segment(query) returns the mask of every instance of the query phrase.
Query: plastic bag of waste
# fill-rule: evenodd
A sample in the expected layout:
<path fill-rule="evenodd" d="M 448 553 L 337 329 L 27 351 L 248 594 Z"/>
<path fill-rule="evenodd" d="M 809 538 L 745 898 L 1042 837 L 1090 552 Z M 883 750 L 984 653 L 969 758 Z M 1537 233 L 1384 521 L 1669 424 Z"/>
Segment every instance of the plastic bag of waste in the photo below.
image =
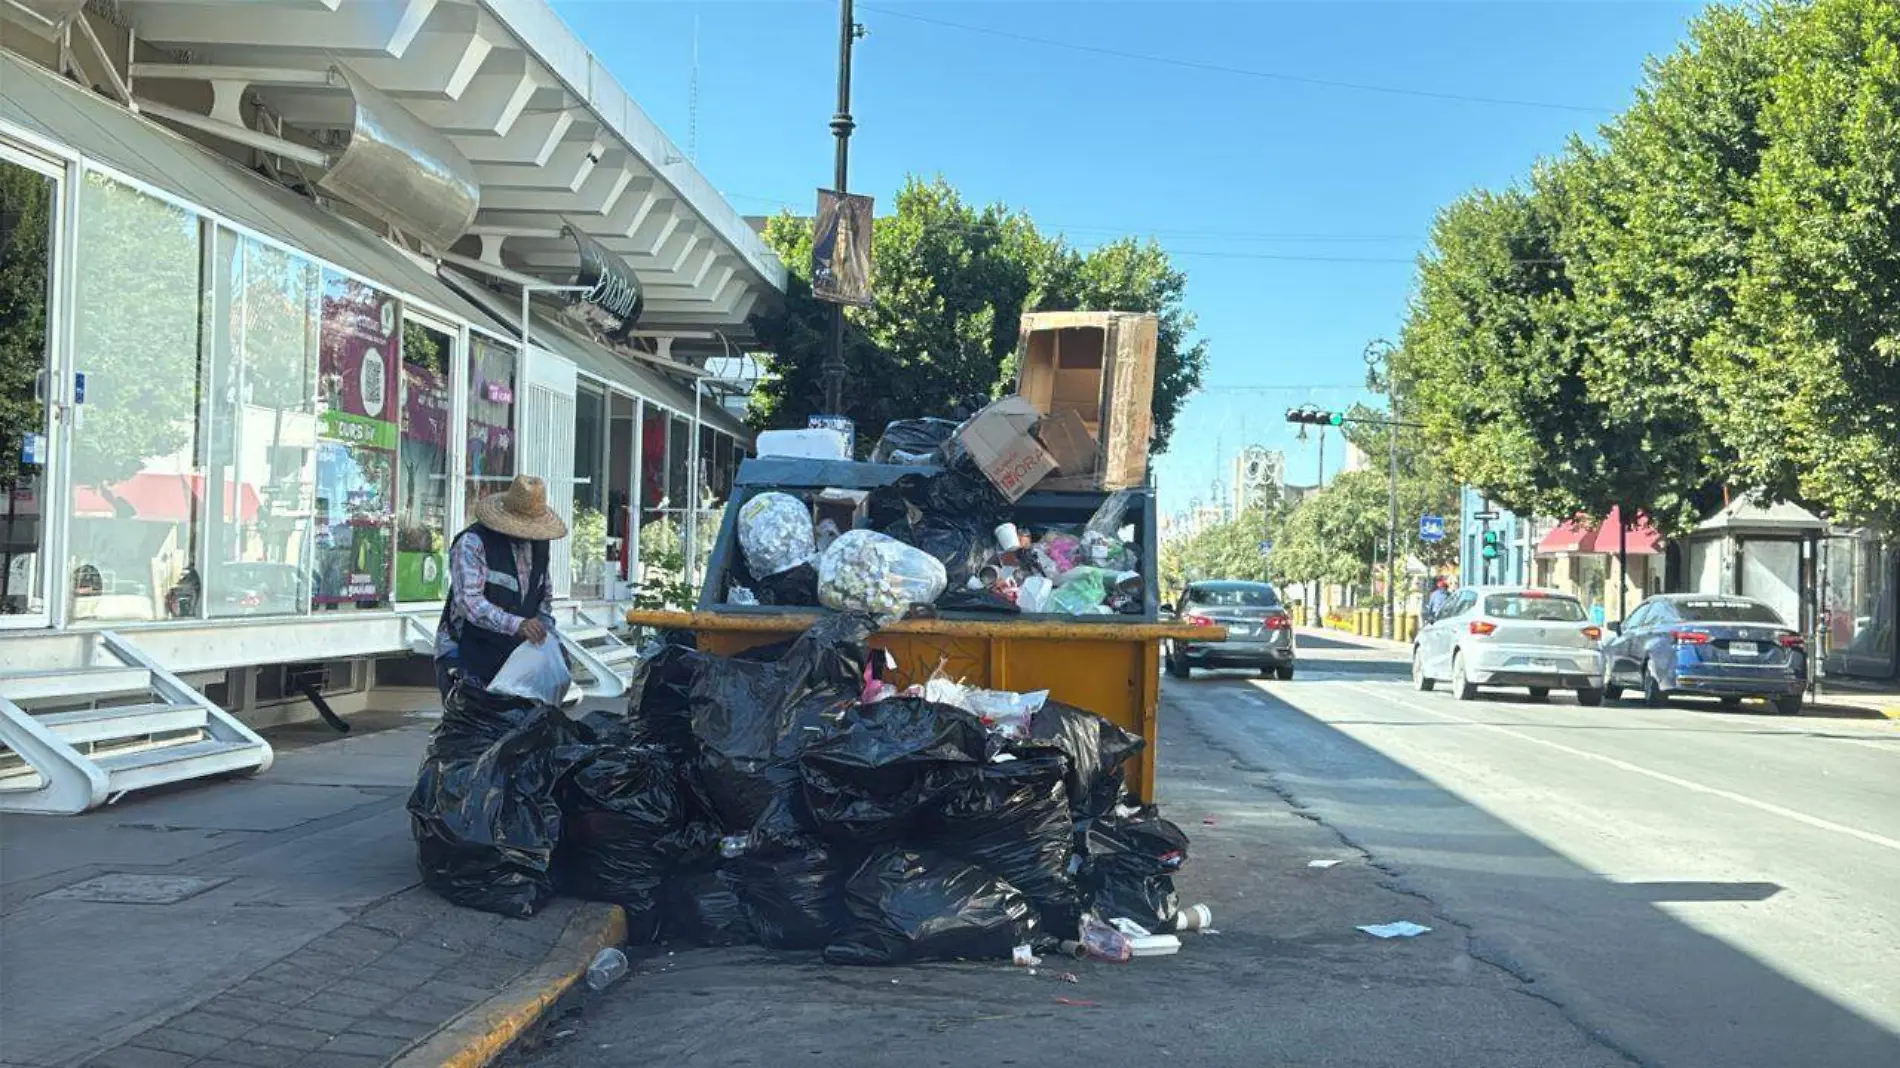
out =
<path fill-rule="evenodd" d="M 1043 534 L 1031 547 L 1030 556 L 1039 572 L 1050 579 L 1058 579 L 1068 571 L 1086 562 L 1081 541 L 1076 535 L 1060 531 L 1051 531 Z"/>
<path fill-rule="evenodd" d="M 872 492 L 866 507 L 872 528 L 924 551 L 944 565 L 948 590 L 955 592 L 965 589 L 970 578 L 977 577 L 1000 554 L 993 531 L 1007 516 L 1008 505 L 986 478 L 957 471 L 944 471 L 927 476 L 910 474 Z"/>
<path fill-rule="evenodd" d="M 913 605 L 930 605 L 943 591 L 948 580 L 942 563 L 927 553 L 870 529 L 845 532 L 817 561 L 819 599 L 824 606 L 838 611 L 867 613 L 882 620 L 902 617 Z"/>
<path fill-rule="evenodd" d="M 1036 927 L 1033 909 L 1021 892 L 1005 881 L 942 854 L 890 848 L 873 853 L 849 879 L 844 896 L 846 931 L 825 949 L 824 960 L 838 965 L 897 965 L 926 960 L 1011 959 L 1014 947 L 1029 940 Z"/>
<path fill-rule="evenodd" d="M 1033 716 L 1048 699 L 1049 690 L 1023 693 L 976 688 L 948 677 L 941 662 L 924 684 L 923 695 L 926 700 L 959 708 L 976 716 L 992 733 L 1007 740 L 1019 740 L 1027 737 Z"/>
<path fill-rule="evenodd" d="M 519 698 L 539 704 L 558 705 L 572 681 L 560 644 L 551 635 L 538 643 L 524 640 L 512 651 L 487 688 L 496 695 Z"/>
<path fill-rule="evenodd" d="M 791 495 L 779 492 L 766 492 L 751 498 L 740 509 L 738 519 L 738 536 L 748 569 L 756 579 L 782 572 L 810 558 L 814 551 L 814 529 L 810 506 Z"/>
<path fill-rule="evenodd" d="M 990 743 L 981 722 L 967 711 L 917 698 L 898 697 L 850 709 L 832 735 L 807 747 L 801 758 L 805 805 L 814 827 L 824 836 L 840 843 L 863 844 L 896 841 L 920 825 L 950 788 L 982 766 Z"/>
<path fill-rule="evenodd" d="M 702 666 L 713 658 L 691 647 L 675 644 L 651 643 L 641 651 L 638 668 L 628 701 L 629 719 L 636 741 L 662 745 L 683 757 L 694 746 L 689 701 L 693 682 Z"/>
<path fill-rule="evenodd" d="M 812 561 L 803 561 L 785 570 L 756 580 L 753 588 L 759 604 L 777 606 L 815 606 L 819 604 L 817 571 Z"/>
<path fill-rule="evenodd" d="M 943 795 L 919 841 L 999 877 L 1022 891 L 1039 913 L 1043 934 L 1074 939 L 1079 915 L 1079 895 L 1069 867 L 1074 854 L 1074 836 L 1064 781 L 1068 762 L 1058 751 L 1046 750 L 986 764 L 974 774 L 963 777 Z"/>
<path fill-rule="evenodd" d="M 688 832 L 691 809 L 679 780 L 677 763 L 665 749 L 655 746 L 628 747 L 602 745 L 564 780 L 556 794 L 563 812 L 560 863 L 563 889 L 581 898 L 618 904 L 627 911 L 630 931 L 650 933 L 649 919 L 659 904 L 659 893 L 667 874 L 701 846 Z"/>
<path fill-rule="evenodd" d="M 1113 813 L 1091 821 L 1084 834 L 1085 860 L 1078 879 L 1089 907 L 1103 918 L 1130 920 L 1151 931 L 1167 931 L 1173 924 L 1180 905 L 1171 875 L 1186 862 L 1189 839 L 1179 827 L 1161 816 L 1152 805 L 1125 816 Z"/>
<path fill-rule="evenodd" d="M 826 736 L 844 710 L 854 705 L 862 689 L 870 621 L 861 615 L 825 616 L 772 660 L 718 659 L 696 675 L 690 692 L 691 730 L 696 743 L 696 779 L 718 823 L 727 834 L 765 832 L 766 838 L 787 838 L 804 822 L 796 808 L 799 778 L 796 758 L 808 744 Z"/>
<path fill-rule="evenodd" d="M 745 856 L 731 863 L 741 900 L 747 909 L 759 942 L 767 948 L 785 950 L 821 950 L 840 934 L 844 920 L 842 897 L 844 882 L 857 865 L 850 857 L 814 843 L 805 849 L 776 856 Z"/>
<path fill-rule="evenodd" d="M 683 872 L 669 878 L 663 889 L 663 913 L 662 936 L 670 940 L 679 939 L 704 947 L 734 946 L 752 943 L 757 938 L 749 912 L 740 898 L 738 875 L 728 866 Z"/>
<path fill-rule="evenodd" d="M 450 693 L 407 804 L 423 885 L 453 904 L 520 918 L 531 916 L 546 904 L 553 894 L 552 861 L 561 830 L 561 811 L 553 795 L 571 750 L 565 717 L 556 708 L 495 695 L 477 687 L 458 685 Z"/>
<path fill-rule="evenodd" d="M 1128 524 L 1128 512 L 1134 500 L 1134 490 L 1123 489 L 1111 494 L 1097 509 L 1085 526 L 1082 536 L 1083 557 L 1086 562 L 1095 566 L 1119 571 L 1138 570 L 1139 554 L 1121 535 Z"/>
<path fill-rule="evenodd" d="M 1124 762 L 1144 749 L 1144 740 L 1096 714 L 1050 699 L 1032 717 L 1028 747 L 1053 747 L 1063 752 L 1070 763 L 1065 783 L 1072 815 L 1077 819 L 1090 819 L 1110 812 L 1123 792 Z"/>
<path fill-rule="evenodd" d="M 871 461 L 875 463 L 926 464 L 938 462 L 941 458 L 940 447 L 955 431 L 959 424 L 951 420 L 929 417 L 891 421 L 887 424 L 871 455 Z"/>

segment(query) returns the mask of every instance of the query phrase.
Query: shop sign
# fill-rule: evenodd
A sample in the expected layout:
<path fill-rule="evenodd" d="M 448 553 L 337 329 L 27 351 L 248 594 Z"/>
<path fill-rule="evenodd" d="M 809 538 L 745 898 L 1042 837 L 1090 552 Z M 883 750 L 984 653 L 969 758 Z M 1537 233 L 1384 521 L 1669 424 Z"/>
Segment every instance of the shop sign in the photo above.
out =
<path fill-rule="evenodd" d="M 577 246 L 578 266 L 574 284 L 588 288 L 567 292 L 566 314 L 587 324 L 612 341 L 624 341 L 638 322 L 644 303 L 644 292 L 635 274 L 622 259 L 570 224 L 563 227 L 563 231 Z"/>

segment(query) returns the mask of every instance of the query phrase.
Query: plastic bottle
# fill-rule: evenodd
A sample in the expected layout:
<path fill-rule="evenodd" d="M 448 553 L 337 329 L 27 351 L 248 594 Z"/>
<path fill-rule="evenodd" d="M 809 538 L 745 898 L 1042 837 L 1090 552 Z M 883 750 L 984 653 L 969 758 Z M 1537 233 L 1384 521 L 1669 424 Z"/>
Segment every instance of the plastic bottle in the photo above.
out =
<path fill-rule="evenodd" d="M 585 980 L 590 991 L 597 992 L 603 991 L 626 974 L 629 969 L 629 961 L 623 951 L 616 947 L 607 947 L 599 951 L 587 969 Z"/>

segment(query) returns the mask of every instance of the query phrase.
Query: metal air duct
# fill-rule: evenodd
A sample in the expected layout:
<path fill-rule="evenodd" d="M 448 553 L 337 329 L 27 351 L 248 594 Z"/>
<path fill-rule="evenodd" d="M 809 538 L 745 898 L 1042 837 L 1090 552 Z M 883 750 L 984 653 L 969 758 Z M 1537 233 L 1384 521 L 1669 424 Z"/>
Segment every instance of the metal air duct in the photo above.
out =
<path fill-rule="evenodd" d="M 353 97 L 353 123 L 349 144 L 318 182 L 319 188 L 422 240 L 438 251 L 446 250 L 468 231 L 479 209 L 480 189 L 472 165 L 446 138 L 352 72 L 340 66 L 336 68 Z"/>

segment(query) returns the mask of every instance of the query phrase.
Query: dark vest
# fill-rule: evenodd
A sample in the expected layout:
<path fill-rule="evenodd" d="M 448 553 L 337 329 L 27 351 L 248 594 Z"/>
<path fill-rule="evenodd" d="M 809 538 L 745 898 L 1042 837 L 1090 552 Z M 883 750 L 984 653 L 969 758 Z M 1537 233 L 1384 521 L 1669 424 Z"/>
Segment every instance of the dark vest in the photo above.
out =
<path fill-rule="evenodd" d="M 515 540 L 477 523 L 456 536 L 455 542 L 472 535 L 481 538 L 488 570 L 483 596 L 502 610 L 525 619 L 536 618 L 546 606 L 541 599 L 549 565 L 549 542 L 530 541 L 530 573 L 525 582 L 516 572 L 514 548 Z M 441 622 L 458 644 L 457 658 L 464 675 L 485 684 L 495 676 L 510 655 L 523 641 L 522 637 L 491 631 L 468 620 L 453 621 L 450 607 L 453 597 L 453 588 L 441 615 Z"/>

